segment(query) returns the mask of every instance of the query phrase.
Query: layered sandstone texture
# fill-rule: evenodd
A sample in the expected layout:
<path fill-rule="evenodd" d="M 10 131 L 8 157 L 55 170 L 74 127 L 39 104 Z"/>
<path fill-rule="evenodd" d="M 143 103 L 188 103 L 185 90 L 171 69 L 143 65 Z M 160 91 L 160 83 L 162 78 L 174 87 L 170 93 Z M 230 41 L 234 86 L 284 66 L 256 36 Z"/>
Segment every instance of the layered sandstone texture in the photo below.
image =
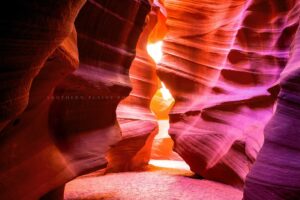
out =
<path fill-rule="evenodd" d="M 292 54 L 286 67 L 282 73 L 279 82 L 281 90 L 278 97 L 276 111 L 267 125 L 265 129 L 265 141 L 263 146 L 252 169 L 246 179 L 244 198 L 246 200 L 258 200 L 262 199 L 283 200 L 295 200 L 300 199 L 300 159 L 299 146 L 300 140 L 299 136 L 300 132 L 300 64 L 300 31 L 298 27 L 295 39 L 291 48 Z"/>
<path fill-rule="evenodd" d="M 135 50 L 138 39 L 143 29 L 146 16 L 150 10 L 149 1 L 113 1 L 88 1 L 80 11 L 85 1 L 74 0 L 52 1 L 41 1 L 32 1 L 9 3 L 1 7 L 1 31 L 0 36 L 1 46 L 1 72 L 0 86 L 2 92 L 0 102 L 1 110 L 0 121 L 1 127 L 0 144 L 0 199 L 37 199 L 43 196 L 43 199 L 62 199 L 64 184 L 76 176 L 105 167 L 107 163 L 105 155 L 111 145 L 119 141 L 120 137 L 120 130 L 116 118 L 116 108 L 119 102 L 127 96 L 131 90 L 128 73 L 132 61 L 135 55 Z M 76 22 L 77 36 L 74 26 L 74 20 L 77 15 Z"/>
<path fill-rule="evenodd" d="M 115 172 L 140 169 L 146 166 L 152 153 L 152 158 L 181 160 L 171 149 L 174 140 L 174 149 L 187 163 L 193 172 L 207 179 L 215 180 L 241 188 L 246 178 L 244 200 L 272 199 L 276 200 L 299 199 L 300 193 L 299 155 L 300 83 L 299 55 L 300 33 L 298 29 L 300 9 L 299 0 L 222 0 L 217 2 L 210 0 L 52 0 L 7 1 L 0 9 L 0 199 L 57 199 L 63 199 L 65 183 L 81 175 L 101 169 L 101 173 L 77 179 L 66 187 L 65 199 L 226 199 L 241 199 L 241 191 L 220 183 L 196 179 L 191 172 L 174 172 L 170 169 L 153 169 L 143 172 L 111 174 L 99 177 L 106 170 Z M 146 44 L 163 40 L 163 57 L 156 71 L 156 65 L 146 52 Z M 165 83 L 173 97 L 165 98 L 159 78 Z M 166 137 L 170 110 L 170 134 L 173 140 Z M 157 118 L 165 129 L 158 130 Z M 151 108 L 151 100 L 156 103 L 157 109 Z M 248 173 L 257 157 L 257 161 L 248 175 Z M 158 131 L 157 141 L 152 141 Z"/>
<path fill-rule="evenodd" d="M 1 50 L 0 54 L 1 58 L 1 77 L 0 82 L 1 88 L 0 111 L 0 131 L 12 120 L 18 115 L 24 111 L 29 101 L 30 89 L 33 80 L 37 75 L 43 66 L 46 60 L 71 32 L 75 18 L 80 8 L 85 0 L 77 0 L 73 1 L 65 0 L 58 2 L 45 1 L 41 2 L 31 0 L 26 2 L 11 2 L 7 3 L 1 7 L 1 23 Z"/>
<path fill-rule="evenodd" d="M 48 125 L 48 115 L 50 102 L 47 97 L 58 82 L 78 67 L 78 58 L 76 40 L 76 33 L 74 29 L 74 21 L 84 1 L 70 1 L 66 0 L 61 2 L 43 1 L 9 2 L 1 7 L 1 31 L 0 38 L 1 76 L 0 80 L 1 94 L 0 105 L 1 115 L 0 152 L 1 156 L 0 163 L 0 199 L 36 199 L 45 193 L 70 179 L 74 175 L 67 168 L 68 166 L 52 139 Z"/>
<path fill-rule="evenodd" d="M 278 91 L 277 82 L 279 75 L 285 66 L 289 58 L 291 44 L 299 22 L 299 13 L 297 1 L 285 1 L 257 0 L 247 1 L 243 0 L 223 1 L 197 0 L 193 1 L 185 0 L 180 1 L 172 0 L 166 0 L 165 4 L 168 15 L 167 23 L 168 33 L 164 40 L 164 56 L 159 66 L 158 73 L 160 78 L 170 90 L 176 101 L 170 115 L 170 134 L 175 142 L 175 150 L 190 166 L 192 171 L 206 178 L 232 184 L 241 187 L 263 143 L 263 129 L 273 113 L 273 106 Z"/>
<path fill-rule="evenodd" d="M 156 74 L 156 64 L 148 54 L 146 48 L 151 32 L 157 24 L 158 18 L 159 8 L 152 3 L 151 11 L 147 17 L 145 27 L 138 41 L 136 49 L 136 56 L 132 63 L 129 72 L 132 89 L 131 94 L 119 104 L 117 110 L 117 117 L 122 133 L 122 140 L 109 151 L 108 159 L 109 159 L 108 171 L 121 171 L 136 170 L 144 168 L 148 163 L 150 157 L 152 142 L 154 137 L 157 133 L 158 127 L 156 120 L 153 114 L 150 110 L 150 102 L 157 89 L 158 82 L 158 78 Z"/>

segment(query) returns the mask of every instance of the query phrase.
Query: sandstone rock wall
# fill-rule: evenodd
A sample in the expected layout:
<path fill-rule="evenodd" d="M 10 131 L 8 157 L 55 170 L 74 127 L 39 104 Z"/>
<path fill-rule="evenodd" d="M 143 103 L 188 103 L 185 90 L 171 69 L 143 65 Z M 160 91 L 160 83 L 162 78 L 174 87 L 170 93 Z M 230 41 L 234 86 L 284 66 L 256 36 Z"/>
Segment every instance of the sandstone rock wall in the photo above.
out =
<path fill-rule="evenodd" d="M 257 0 L 247 1 L 243 0 L 223 1 L 198 0 L 194 1 L 185 0 L 181 1 L 166 0 L 165 4 L 168 15 L 167 25 L 169 30 L 164 42 L 164 56 L 158 70 L 159 77 L 169 88 L 176 101 L 175 105 L 170 115 L 171 126 L 170 133 L 175 142 L 175 149 L 191 167 L 193 171 L 207 178 L 241 186 L 263 143 L 263 128 L 273 114 L 273 106 L 278 90 L 276 83 L 281 72 L 289 59 L 290 45 L 298 25 L 299 19 L 298 3 L 294 1 L 265 1 Z"/>
<path fill-rule="evenodd" d="M 300 199 L 300 173 L 299 164 L 300 156 L 299 152 L 300 150 L 299 146 L 300 140 L 299 138 L 300 130 L 299 122 L 300 118 L 300 67 L 299 63 L 300 59 L 300 31 L 298 27 L 295 39 L 291 48 L 291 56 L 285 70 L 282 72 L 279 83 L 281 90 L 279 94 L 275 112 L 265 129 L 265 141 L 254 165 L 247 177 L 245 186 L 244 197 L 245 200 L 250 200 L 271 199 L 273 200 Z"/>
<path fill-rule="evenodd" d="M 149 1 L 142 0 L 136 1 L 128 0 L 120 2 L 116 0 L 104 1 L 88 0 L 77 17 L 78 11 L 85 1 L 31 1 L 11 3 L 11 7 L 2 6 L 1 13 L 1 54 L 1 87 L 4 93 L 1 97 L 1 102 L 0 167 L 0 199 L 37 199 L 42 196 L 46 199 L 61 199 L 65 183 L 77 176 L 106 167 L 107 163 L 105 156 L 108 149 L 120 139 L 120 130 L 116 118 L 116 108 L 119 102 L 127 96 L 131 90 L 128 73 L 132 61 L 135 56 L 135 50 L 138 39 L 143 29 L 146 16 L 150 10 Z M 74 28 L 74 20 L 77 15 L 76 26 L 78 37 L 78 51 L 76 32 Z"/>
<path fill-rule="evenodd" d="M 148 43 L 149 35 L 157 23 L 157 15 L 160 9 L 152 5 L 151 11 L 146 19 L 146 24 L 137 44 L 136 52 L 136 56 L 130 68 L 129 74 L 132 87 L 132 90 L 129 96 L 120 103 L 117 109 L 117 117 L 120 124 L 122 135 L 121 141 L 113 147 L 109 153 L 108 159 L 109 159 L 108 171 L 119 171 L 136 170 L 144 168 L 147 165 L 150 158 L 151 147 L 153 138 L 157 132 L 158 128 L 156 120 L 150 110 L 150 102 L 157 89 L 158 79 L 156 73 L 156 65 L 147 52 L 146 47 Z"/>

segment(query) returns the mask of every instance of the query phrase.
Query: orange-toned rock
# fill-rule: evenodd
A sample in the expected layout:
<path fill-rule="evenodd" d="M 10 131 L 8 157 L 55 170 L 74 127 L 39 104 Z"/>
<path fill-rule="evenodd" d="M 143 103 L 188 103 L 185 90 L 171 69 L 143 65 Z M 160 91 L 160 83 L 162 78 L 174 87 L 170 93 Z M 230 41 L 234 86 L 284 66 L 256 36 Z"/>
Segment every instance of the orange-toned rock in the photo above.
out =
<path fill-rule="evenodd" d="M 117 115 L 122 133 L 122 138 L 120 142 L 113 147 L 109 153 L 108 159 L 109 159 L 108 171 L 119 171 L 136 170 L 144 168 L 147 165 L 150 158 L 152 143 L 154 137 L 158 130 L 157 122 L 153 114 L 150 110 L 150 103 L 153 96 L 157 89 L 158 79 L 156 72 L 156 64 L 148 54 L 146 49 L 149 39 L 149 35 L 156 25 L 158 20 L 157 16 L 160 11 L 159 7 L 152 4 L 152 9 L 147 18 L 147 24 L 137 44 L 136 52 L 136 56 L 131 66 L 129 71 L 132 90 L 129 96 L 120 103 L 117 109 Z"/>
<path fill-rule="evenodd" d="M 155 115 L 158 120 L 168 120 L 170 111 L 172 108 L 175 102 L 174 99 L 168 89 L 162 87 L 156 91 L 155 95 L 154 95 L 150 105 L 151 110 L 155 113 Z"/>

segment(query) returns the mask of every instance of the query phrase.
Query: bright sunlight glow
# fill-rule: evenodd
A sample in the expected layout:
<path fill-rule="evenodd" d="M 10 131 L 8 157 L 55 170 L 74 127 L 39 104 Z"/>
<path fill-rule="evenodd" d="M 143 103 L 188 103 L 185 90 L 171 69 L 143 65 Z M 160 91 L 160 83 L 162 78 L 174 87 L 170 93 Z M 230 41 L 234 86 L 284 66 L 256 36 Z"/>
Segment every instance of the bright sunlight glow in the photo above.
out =
<path fill-rule="evenodd" d="M 168 100 L 173 98 L 170 92 L 166 87 L 164 83 L 161 81 L 162 87 L 161 89 L 160 87 L 160 90 L 162 94 L 162 96 L 164 100 Z"/>
<path fill-rule="evenodd" d="M 155 63 L 159 63 L 159 62 L 161 59 L 163 54 L 162 51 L 162 46 L 163 42 L 161 41 L 159 41 L 155 43 L 149 43 L 147 46 L 147 51 L 148 53 L 152 58 L 155 62 Z"/>

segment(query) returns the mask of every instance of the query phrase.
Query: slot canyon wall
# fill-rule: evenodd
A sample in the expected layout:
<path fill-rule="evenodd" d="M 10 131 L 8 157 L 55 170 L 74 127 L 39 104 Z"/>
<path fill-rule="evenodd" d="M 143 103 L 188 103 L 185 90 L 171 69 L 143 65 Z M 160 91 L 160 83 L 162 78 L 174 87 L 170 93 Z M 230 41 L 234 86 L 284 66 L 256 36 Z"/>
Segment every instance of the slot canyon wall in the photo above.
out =
<path fill-rule="evenodd" d="M 114 172 L 133 170 L 141 170 L 148 164 L 151 154 L 151 148 L 154 137 L 158 131 L 158 125 L 154 115 L 150 110 L 150 103 L 153 96 L 158 88 L 158 78 L 156 72 L 156 64 L 148 54 L 147 51 L 147 45 L 149 40 L 159 39 L 161 37 L 156 34 L 152 34 L 152 31 L 155 30 L 158 23 L 160 11 L 160 7 L 153 3 L 151 7 L 151 11 L 146 18 L 146 24 L 137 44 L 136 51 L 136 56 L 132 63 L 129 71 L 132 88 L 130 95 L 119 104 L 117 110 L 117 115 L 119 124 L 122 131 L 122 140 L 110 150 L 108 156 L 109 163 L 107 171 Z"/>
<path fill-rule="evenodd" d="M 63 199 L 64 184 L 78 176 L 101 169 L 112 172 L 144 169 L 149 161 L 153 139 L 158 130 L 157 121 L 149 108 L 151 100 L 160 86 L 159 79 L 163 81 L 171 92 L 176 102 L 170 113 L 170 134 L 175 144 L 174 149 L 187 163 L 195 173 L 203 177 L 242 188 L 246 180 L 244 198 L 248 200 L 274 199 L 279 200 L 299 198 L 300 179 L 299 170 L 299 90 L 300 85 L 299 54 L 300 32 L 298 28 L 300 3 L 293 0 L 235 0 L 231 1 L 191 0 L 166 0 L 162 1 L 134 0 L 77 0 L 43 1 L 29 0 L 8 3 L 0 7 L 0 89 L 0 199 Z M 146 52 L 146 43 L 163 39 L 163 57 L 156 70 L 156 65 Z M 163 9 L 164 4 L 167 14 L 167 33 L 165 37 Z"/>
<path fill-rule="evenodd" d="M 145 19 L 150 9 L 150 3 L 144 0 L 136 1 L 128 0 L 120 2 L 116 0 L 102 1 L 73 1 L 68 0 L 58 1 L 46 1 L 40 2 L 32 0 L 24 2 L 13 2 L 1 7 L 1 92 L 1 110 L 0 181 L 0 199 L 37 199 L 44 195 L 43 199 L 58 199 L 63 198 L 63 185 L 77 176 L 106 167 L 107 163 L 105 156 L 110 147 L 121 139 L 120 129 L 116 117 L 116 108 L 119 102 L 130 94 L 131 88 L 128 73 L 131 63 L 135 56 L 135 48 L 140 35 L 144 27 Z M 76 32 L 74 28 L 75 17 L 78 40 L 78 51 Z"/>
<path fill-rule="evenodd" d="M 78 60 L 76 40 L 76 33 L 74 29 L 74 21 L 81 7 L 85 1 L 79 0 L 71 1 L 67 0 L 52 2 L 48 1 L 38 2 L 33 0 L 28 1 L 9 2 L 1 7 L 1 31 L 0 35 L 1 41 L 0 49 L 1 65 L 1 76 L 0 80 L 1 94 L 0 104 L 1 108 L 1 127 L 0 152 L 1 156 L 0 163 L 0 199 L 36 199 L 45 193 L 61 185 L 74 177 L 70 167 L 54 143 L 48 125 L 48 114 L 50 102 L 47 100 L 47 96 L 59 80 L 76 69 L 78 64 Z"/>
<path fill-rule="evenodd" d="M 300 167 L 299 163 L 300 157 L 299 150 L 300 137 L 299 139 L 300 130 L 299 126 L 300 114 L 300 89 L 300 64 L 299 60 L 300 56 L 300 32 L 299 26 L 292 47 L 291 56 L 286 67 L 282 73 L 279 82 L 281 89 L 279 94 L 275 112 L 265 129 L 265 140 L 262 148 L 253 167 L 247 177 L 245 186 L 244 199 L 247 200 L 271 199 L 278 200 L 292 200 L 300 199 Z"/>
<path fill-rule="evenodd" d="M 281 72 L 285 67 L 290 55 L 290 49 L 299 21 L 299 2 L 295 1 L 241 0 L 216 2 L 208 0 L 188 1 L 165 0 L 165 4 L 168 15 L 167 25 L 168 29 L 163 48 L 164 56 L 159 65 L 158 74 L 170 90 L 176 101 L 175 105 L 170 114 L 170 128 L 169 133 L 175 142 L 175 151 L 190 165 L 191 170 L 206 178 L 242 187 L 246 177 L 263 143 L 264 136 L 263 132 L 265 125 L 273 114 L 273 107 L 278 91 L 278 79 Z"/>

